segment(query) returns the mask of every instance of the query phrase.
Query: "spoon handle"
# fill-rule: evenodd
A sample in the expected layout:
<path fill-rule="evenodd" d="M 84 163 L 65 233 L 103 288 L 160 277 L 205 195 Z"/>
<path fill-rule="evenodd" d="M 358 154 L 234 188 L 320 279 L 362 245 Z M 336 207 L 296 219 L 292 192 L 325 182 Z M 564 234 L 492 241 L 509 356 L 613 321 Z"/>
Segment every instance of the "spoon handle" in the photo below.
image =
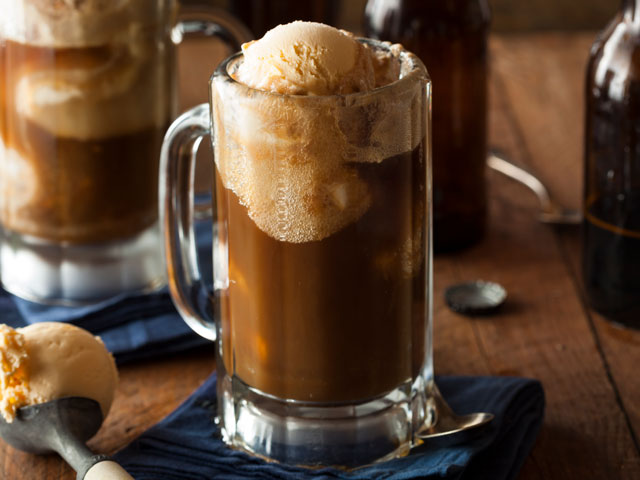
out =
<path fill-rule="evenodd" d="M 103 480 L 107 479 L 112 480 L 134 480 L 132 476 L 127 473 L 119 464 L 111 460 L 106 460 L 94 464 L 86 473 L 83 480 Z"/>
<path fill-rule="evenodd" d="M 548 191 L 544 184 L 535 176 L 493 151 L 488 154 L 487 161 L 487 165 L 494 170 L 497 171 L 527 187 L 537 195 L 540 205 L 540 212 L 537 218 L 543 223 L 561 225 L 579 225 L 582 221 L 582 214 L 579 210 L 566 209 L 561 207 L 552 200 Z"/>
<path fill-rule="evenodd" d="M 536 177 L 522 168 L 505 159 L 492 151 L 488 156 L 487 161 L 487 165 L 491 168 L 516 181 L 524 185 L 534 192 L 540 203 L 541 211 L 546 212 L 551 212 L 558 208 L 553 204 L 548 191 L 544 184 Z"/>
<path fill-rule="evenodd" d="M 57 451 L 77 473 L 77 480 L 133 480 L 133 478 L 121 467 L 107 456 L 102 454 L 93 454 L 84 443 L 72 434 L 68 429 L 61 428 L 57 431 L 58 446 Z"/>

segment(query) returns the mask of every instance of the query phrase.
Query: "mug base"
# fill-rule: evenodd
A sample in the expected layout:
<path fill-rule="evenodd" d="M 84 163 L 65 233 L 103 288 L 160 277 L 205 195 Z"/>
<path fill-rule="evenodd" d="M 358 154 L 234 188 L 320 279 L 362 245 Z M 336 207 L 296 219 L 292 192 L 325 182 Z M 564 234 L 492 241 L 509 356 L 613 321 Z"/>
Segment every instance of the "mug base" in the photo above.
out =
<path fill-rule="evenodd" d="M 83 245 L 55 243 L 5 230 L 0 248 L 0 278 L 4 289 L 17 296 L 37 303 L 74 306 L 99 302 L 125 292 L 141 291 L 154 291 L 167 283 L 158 226 L 156 224 L 137 235 L 125 240 L 100 244 Z"/>
<path fill-rule="evenodd" d="M 306 467 L 333 467 L 350 469 L 407 455 L 412 445 L 412 385 L 408 382 L 378 398 L 351 404 L 318 404 L 279 399 L 247 386 L 240 379 L 226 375 L 218 382 L 218 414 L 223 440 L 231 447 L 268 460 Z"/>

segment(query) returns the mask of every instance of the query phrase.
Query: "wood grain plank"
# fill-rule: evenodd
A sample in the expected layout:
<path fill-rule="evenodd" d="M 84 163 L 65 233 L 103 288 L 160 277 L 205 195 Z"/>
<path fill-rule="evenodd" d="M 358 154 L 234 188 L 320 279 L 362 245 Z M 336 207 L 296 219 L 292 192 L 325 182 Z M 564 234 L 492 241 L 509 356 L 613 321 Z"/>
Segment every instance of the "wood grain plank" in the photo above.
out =
<path fill-rule="evenodd" d="M 584 106 L 584 75 L 589 49 L 595 37 L 593 32 L 578 34 L 564 33 L 510 36 L 497 37 L 492 46 L 492 66 L 494 74 L 501 79 L 505 94 L 514 106 L 512 110 L 515 122 L 522 127 L 524 147 L 530 154 L 528 167 L 538 174 L 558 202 L 568 208 L 580 208 L 582 192 L 582 142 Z"/>
<path fill-rule="evenodd" d="M 640 331 L 621 327 L 609 321 L 604 317 L 588 307 L 588 303 L 586 299 L 581 266 L 581 242 L 578 230 L 562 232 L 561 239 L 564 256 L 571 266 L 575 284 L 579 286 L 583 300 L 587 306 L 586 308 L 590 321 L 599 341 L 599 347 L 602 351 L 605 358 L 607 370 L 616 388 L 619 403 L 623 406 L 628 423 L 633 432 L 636 449 L 640 452 L 640 379 L 638 375 L 638 368 L 640 364 Z"/>
<path fill-rule="evenodd" d="M 634 447 L 622 412 L 616 404 L 615 397 L 570 276 L 559 259 L 560 253 L 552 232 L 511 208 L 507 201 L 497 198 L 490 204 L 494 222 L 486 242 L 452 260 L 457 266 L 456 276 L 446 278 L 441 269 L 436 269 L 437 283 L 482 278 L 498 281 L 508 289 L 510 297 L 504 311 L 495 317 L 472 319 L 463 318 L 449 312 L 441 312 L 436 319 L 435 349 L 436 353 L 436 371 L 443 373 L 484 373 L 535 377 L 542 381 L 547 395 L 547 410 L 543 431 L 521 478 L 569 479 L 600 478 L 636 479 L 640 473 L 640 461 Z M 449 329 L 472 329 L 481 344 L 470 349 L 453 342 L 461 337 L 469 336 L 469 332 L 446 338 L 440 325 L 449 322 Z M 502 179 L 492 179 L 491 186 L 509 196 L 509 188 L 517 188 Z"/>
<path fill-rule="evenodd" d="M 634 478 L 640 474 L 640 459 L 632 432 L 629 428 L 627 402 L 639 398 L 637 387 L 620 390 L 618 375 L 637 386 L 637 381 L 628 375 L 629 365 L 637 365 L 638 351 L 615 349 L 598 324 L 595 331 L 582 303 L 575 273 L 575 259 L 578 251 L 575 232 L 565 230 L 551 231 L 548 227 L 537 225 L 548 230 L 547 242 L 566 269 L 562 279 L 546 267 L 537 272 L 544 274 L 539 280 L 549 289 L 547 302 L 557 302 L 553 315 L 555 324 L 548 326 L 547 335 L 553 334 L 557 355 L 549 351 L 536 354 L 536 362 L 548 361 L 546 376 L 553 372 L 555 376 L 552 384 L 564 388 L 563 379 L 573 376 L 567 383 L 578 382 L 554 402 L 549 394 L 548 419 L 540 439 L 543 446 L 550 427 L 554 437 L 551 441 L 557 446 L 566 448 L 564 455 L 559 451 L 555 457 L 577 459 L 588 451 L 589 460 L 566 470 L 567 475 L 575 475 L 579 469 L 586 478 Z M 594 34 L 577 35 L 553 34 L 498 38 L 492 43 L 494 85 L 500 85 L 500 97 L 508 103 L 507 117 L 511 117 L 516 137 L 520 139 L 520 149 L 509 151 L 513 157 L 535 169 L 548 184 L 553 194 L 567 205 L 576 206 L 581 203 L 582 102 L 583 94 L 582 81 L 586 58 L 582 53 L 588 50 Z M 536 448 L 532 462 L 548 476 L 545 465 L 549 457 Z M 589 357 L 588 365 L 572 372 L 571 363 L 584 355 Z M 563 442 L 563 432 L 580 432 L 578 448 L 568 436 Z M 604 413 L 599 409 L 617 402 L 616 413 Z M 501 146 L 505 135 L 492 135 L 493 143 Z M 574 262 L 566 261 L 566 250 L 572 251 Z M 553 419 L 554 404 L 563 418 Z M 625 358 L 621 361 L 612 355 L 613 350 Z M 618 402 L 621 390 L 628 401 Z M 572 236 L 573 243 L 565 244 L 566 235 Z M 563 468 L 561 463 L 555 467 L 554 473 Z M 604 394 L 608 399 L 602 404 Z M 536 282 L 530 285 L 534 291 Z M 578 326 L 575 318 L 581 318 Z"/>
<path fill-rule="evenodd" d="M 603 28 L 607 21 L 612 18 L 619 6 L 619 2 L 608 0 L 582 0 L 578 2 L 571 0 L 529 0 L 525 2 L 515 2 L 511 0 L 489 0 L 493 13 L 493 27 L 498 31 L 551 30 L 578 30 Z"/>
<path fill-rule="evenodd" d="M 581 205 L 583 160 L 584 93 L 583 85 L 587 56 L 578 55 L 572 61 L 570 52 L 587 52 L 594 37 L 593 32 L 568 36 L 560 34 L 538 36 L 529 35 L 515 39 L 503 37 L 495 42 L 494 57 L 495 69 L 504 80 L 506 94 L 514 104 L 518 123 L 523 126 L 521 136 L 535 166 L 541 177 L 548 181 L 553 194 L 573 207 Z M 586 308 L 616 392 L 634 433 L 636 448 L 640 437 L 640 378 L 636 372 L 640 361 L 640 332 L 616 327 L 594 312 Z M 580 255 L 581 247 L 578 229 L 564 229 L 557 232 L 565 261 L 569 264 L 573 280 L 584 303 Z M 555 68 L 548 75 L 530 67 L 535 58 L 543 58 L 546 68 Z M 528 94 L 526 86 L 536 83 L 536 95 Z M 561 45 L 568 45 L 569 52 L 562 49 Z M 532 43 L 536 45 L 535 53 L 531 47 Z M 557 119 L 550 123 L 547 118 Z"/>

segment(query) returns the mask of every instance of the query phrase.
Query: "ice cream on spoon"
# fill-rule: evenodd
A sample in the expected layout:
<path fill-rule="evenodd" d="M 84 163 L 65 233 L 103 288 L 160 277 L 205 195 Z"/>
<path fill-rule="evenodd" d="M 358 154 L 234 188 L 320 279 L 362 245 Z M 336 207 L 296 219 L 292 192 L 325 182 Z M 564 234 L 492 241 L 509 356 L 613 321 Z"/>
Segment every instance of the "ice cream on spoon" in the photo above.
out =
<path fill-rule="evenodd" d="M 112 404 L 118 379 L 115 361 L 100 339 L 87 331 L 69 324 L 45 322 L 18 329 L 0 324 L 0 435 L 8 443 L 18 449 L 33 453 L 57 452 L 77 471 L 79 479 L 92 480 L 107 478 L 116 480 L 132 478 L 118 465 L 103 455 L 94 455 L 84 444 L 100 427 Z"/>
<path fill-rule="evenodd" d="M 104 418 L 109 411 L 114 397 L 118 374 L 113 358 L 100 339 L 87 331 L 69 324 L 49 322 L 45 322 L 18 329 L 14 329 L 5 325 L 0 325 L 0 360 L 2 367 L 0 378 L 0 411 L 7 422 L 12 422 L 18 408 L 70 396 L 91 398 L 99 403 Z"/>

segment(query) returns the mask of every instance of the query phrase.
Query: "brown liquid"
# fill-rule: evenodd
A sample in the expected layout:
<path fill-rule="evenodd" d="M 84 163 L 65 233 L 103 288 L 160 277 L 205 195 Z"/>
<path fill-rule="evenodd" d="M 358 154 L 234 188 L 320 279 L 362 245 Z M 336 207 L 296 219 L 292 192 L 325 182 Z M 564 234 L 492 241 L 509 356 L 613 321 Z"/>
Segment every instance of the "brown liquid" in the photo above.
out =
<path fill-rule="evenodd" d="M 82 138 L 54 133 L 24 116 L 17 101 L 19 85 L 24 74 L 53 69 L 99 69 L 102 64 L 110 61 L 111 47 L 73 48 L 58 49 L 30 46 L 10 41 L 0 41 L 0 137 L 6 148 L 14 150 L 23 160 L 5 159 L 5 168 L 20 173 L 0 179 L 0 220 L 6 229 L 56 242 L 91 243 L 124 239 L 144 230 L 154 223 L 157 217 L 157 180 L 159 152 L 165 127 L 151 126 L 154 122 L 121 133 Z M 163 87 L 157 92 L 160 101 L 170 93 L 163 88 L 170 83 L 168 77 L 157 83 Z M 169 107 L 163 125 L 169 122 Z M 128 112 L 123 112 L 123 122 Z"/>
<path fill-rule="evenodd" d="M 596 310 L 617 323 L 631 327 L 640 328 L 640 190 L 634 190 L 623 196 L 601 197 L 586 205 L 585 218 L 583 225 L 583 269 L 585 289 L 591 305 Z"/>
<path fill-rule="evenodd" d="M 218 217 L 222 238 L 227 237 L 229 261 L 229 287 L 221 297 L 222 337 L 225 369 L 252 387 L 281 398 L 320 402 L 343 402 L 373 398 L 394 389 L 416 375 L 424 360 L 426 307 L 425 246 L 425 180 L 424 145 L 411 152 L 390 158 L 379 164 L 359 164 L 354 167 L 370 187 L 373 199 L 369 210 L 354 223 L 324 240 L 297 244 L 274 240 L 258 229 L 234 193 L 217 183 Z"/>
<path fill-rule="evenodd" d="M 489 23 L 489 11 L 486 0 L 459 0 L 455 1 L 411 0 L 396 1 L 384 0 L 369 0 L 365 18 L 365 35 L 373 38 L 399 43 L 420 57 L 429 72 L 433 85 L 433 170 L 434 248 L 437 252 L 454 250 L 474 244 L 482 238 L 485 229 L 487 208 L 485 174 L 487 147 L 487 42 Z"/>
<path fill-rule="evenodd" d="M 625 326 L 640 328 L 640 62 L 640 0 L 626 0 L 615 18 L 599 36 L 592 48 L 586 76 L 586 101 L 584 219 L 582 233 L 582 254 L 584 286 L 590 305 L 609 319 Z"/>

